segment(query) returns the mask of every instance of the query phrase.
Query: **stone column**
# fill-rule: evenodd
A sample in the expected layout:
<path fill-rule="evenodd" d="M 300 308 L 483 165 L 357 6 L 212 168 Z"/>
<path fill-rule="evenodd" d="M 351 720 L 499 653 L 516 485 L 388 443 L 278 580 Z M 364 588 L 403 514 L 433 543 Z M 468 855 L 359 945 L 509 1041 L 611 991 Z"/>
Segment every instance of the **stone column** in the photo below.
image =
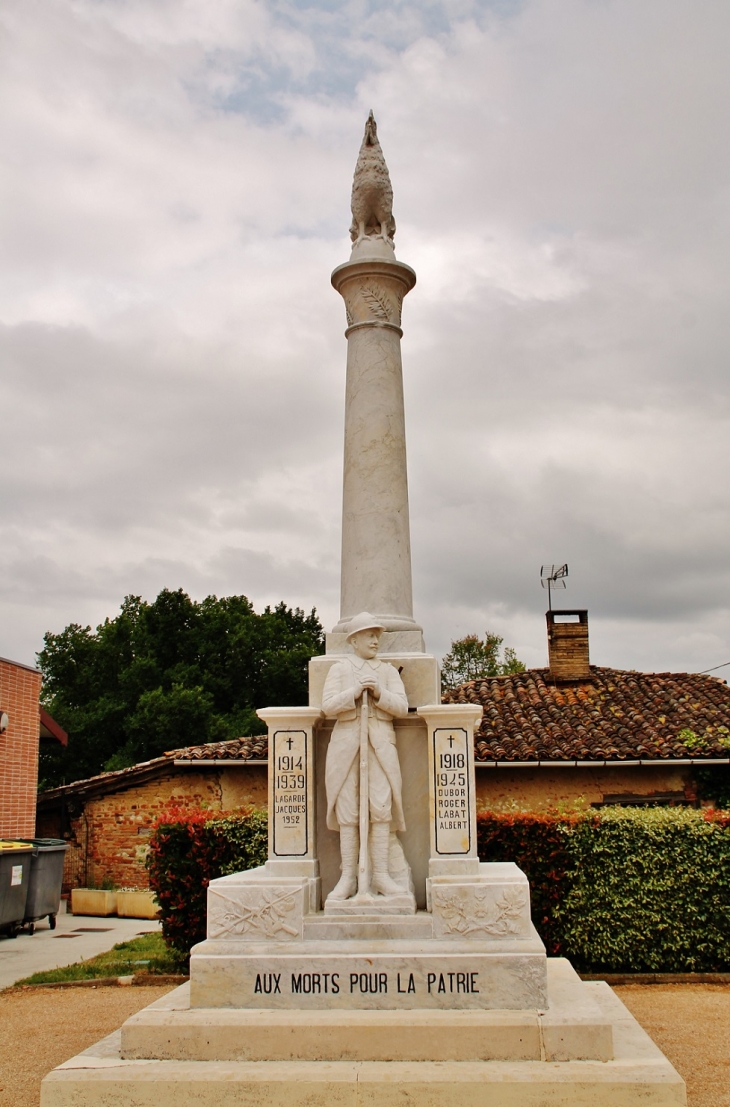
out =
<path fill-rule="evenodd" d="M 413 617 L 413 609 L 404 408 L 400 344 L 402 300 L 415 284 L 415 272 L 396 258 L 389 242 L 365 240 L 353 252 L 351 260 L 335 269 L 331 281 L 346 303 L 348 349 L 345 422 L 340 620 L 332 635 L 345 634 L 350 617 L 366 609 L 378 618 L 390 634 L 398 634 L 397 649 L 423 651 L 422 630 Z"/>

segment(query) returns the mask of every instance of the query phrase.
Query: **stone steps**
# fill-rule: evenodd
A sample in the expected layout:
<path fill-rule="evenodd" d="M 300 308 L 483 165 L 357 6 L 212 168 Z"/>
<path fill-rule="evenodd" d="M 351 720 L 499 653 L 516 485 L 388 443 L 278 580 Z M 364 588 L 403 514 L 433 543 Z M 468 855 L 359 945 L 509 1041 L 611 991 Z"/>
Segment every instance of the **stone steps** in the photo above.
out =
<path fill-rule="evenodd" d="M 597 982 L 582 985 L 613 1029 L 614 1059 L 606 1061 L 560 1061 L 540 1060 L 432 1061 L 365 1061 L 343 1060 L 299 1061 L 246 1061 L 124 1060 L 121 1054 L 121 1033 L 116 1033 L 53 1071 L 42 1082 L 41 1107 L 198 1107 L 401 1107 L 405 1103 L 425 1107 L 440 1107 L 456 1101 L 460 1107 L 582 1107 L 592 1103 L 604 1107 L 686 1107 L 685 1083 L 605 983 Z"/>
<path fill-rule="evenodd" d="M 220 1061 L 389 1061 L 592 1060 L 609 1061 L 613 1056 L 612 1025 L 566 959 L 548 961 L 551 1003 L 547 1010 L 300 1010 L 252 1010 L 190 1007 L 188 983 L 127 1020 L 122 1029 L 121 1054 L 124 1059 Z"/>

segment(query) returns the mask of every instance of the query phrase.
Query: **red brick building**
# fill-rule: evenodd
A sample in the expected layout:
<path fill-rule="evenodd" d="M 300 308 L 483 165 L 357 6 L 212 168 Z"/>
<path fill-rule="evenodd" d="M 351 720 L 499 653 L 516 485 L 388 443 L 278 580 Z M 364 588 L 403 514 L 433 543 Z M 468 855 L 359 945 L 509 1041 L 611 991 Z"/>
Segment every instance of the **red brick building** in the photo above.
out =
<path fill-rule="evenodd" d="M 37 835 L 66 838 L 70 847 L 65 856 L 64 891 L 83 886 L 149 887 L 145 864 L 151 827 L 161 813 L 173 807 L 187 809 L 203 807 L 213 812 L 267 804 L 267 738 L 246 738 L 185 748 L 137 765 L 49 790 L 38 796 Z"/>
<path fill-rule="evenodd" d="M 0 657 L 0 838 L 25 837 L 33 836 L 35 832 L 39 740 L 57 741 L 67 745 L 67 735 L 39 705 L 41 674 L 38 669 Z"/>

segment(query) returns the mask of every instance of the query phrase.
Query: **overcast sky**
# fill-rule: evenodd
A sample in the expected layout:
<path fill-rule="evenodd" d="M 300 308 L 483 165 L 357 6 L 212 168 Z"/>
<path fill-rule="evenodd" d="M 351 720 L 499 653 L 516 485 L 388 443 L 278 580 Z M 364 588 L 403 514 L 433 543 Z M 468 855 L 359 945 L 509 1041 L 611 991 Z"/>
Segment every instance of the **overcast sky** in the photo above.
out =
<path fill-rule="evenodd" d="M 328 282 L 331 270 L 349 257 L 350 185 L 367 111 L 373 107 L 394 187 L 397 257 L 415 267 L 419 282 L 405 303 L 403 347 L 416 613 L 436 654 L 466 632 L 497 631 L 531 667 L 547 659 L 540 563 L 569 562 L 570 578 L 558 605 L 589 608 L 592 662 L 619 668 L 701 670 L 730 660 L 729 105 L 727 0 L 418 0 L 319 0 L 1 0 L 0 5 L 0 655 L 31 663 L 46 631 L 113 617 L 128 592 L 152 599 L 163 586 L 194 595 L 245 593 L 259 609 L 278 600 L 318 611 L 328 630 L 338 619 L 345 307 Z"/>

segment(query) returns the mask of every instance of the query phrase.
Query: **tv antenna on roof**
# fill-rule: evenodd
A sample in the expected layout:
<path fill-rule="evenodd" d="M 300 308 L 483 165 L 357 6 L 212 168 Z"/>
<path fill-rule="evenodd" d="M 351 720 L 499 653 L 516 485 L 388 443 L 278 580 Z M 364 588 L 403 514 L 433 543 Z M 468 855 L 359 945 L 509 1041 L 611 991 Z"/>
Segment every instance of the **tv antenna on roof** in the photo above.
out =
<path fill-rule="evenodd" d="M 542 587 L 548 589 L 549 605 L 549 611 L 552 611 L 551 596 L 552 588 L 556 587 L 566 589 L 565 579 L 568 575 L 568 563 L 562 565 L 557 567 L 553 564 L 549 565 L 542 565 L 540 574 Z"/>

